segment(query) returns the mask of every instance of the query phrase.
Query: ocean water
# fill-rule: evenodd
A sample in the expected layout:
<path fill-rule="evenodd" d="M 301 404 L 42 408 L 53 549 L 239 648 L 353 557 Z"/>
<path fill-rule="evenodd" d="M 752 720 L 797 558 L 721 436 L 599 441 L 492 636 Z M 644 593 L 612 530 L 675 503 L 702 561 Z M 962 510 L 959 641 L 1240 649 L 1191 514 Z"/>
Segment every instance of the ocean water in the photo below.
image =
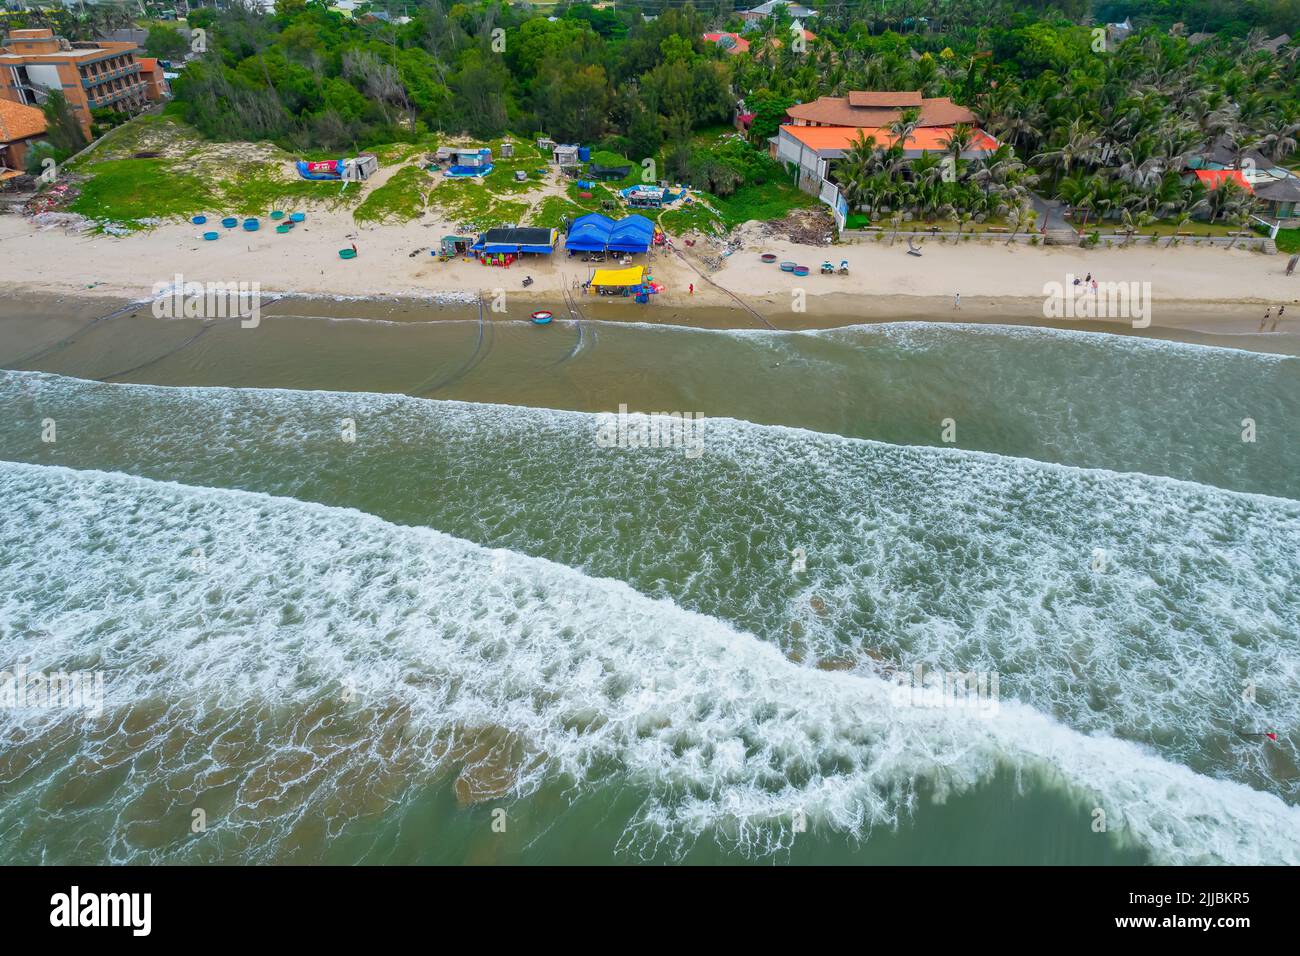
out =
<path fill-rule="evenodd" d="M 905 324 L 799 335 L 588 326 L 581 347 L 530 353 L 529 327 L 495 328 L 493 352 L 462 351 L 431 371 L 436 398 L 397 375 L 382 393 L 323 390 L 309 360 L 282 376 L 291 388 L 264 387 L 287 354 L 270 349 L 260 367 L 182 348 L 136 375 L 165 384 L 124 384 L 103 370 L 54 368 L 114 380 L 108 384 L 39 371 L 0 371 L 0 666 L 103 673 L 103 712 L 0 708 L 0 857 L 9 862 L 277 861 L 312 862 L 1299 862 L 1300 505 L 1296 500 L 1298 361 L 1229 350 L 1062 332 Z M 638 411 L 701 411 L 695 445 L 664 448 L 602 448 L 601 431 L 620 402 Z M 899 687 L 917 669 L 995 677 L 996 695 L 952 707 Z M 30 365 L 77 362 L 63 348 Z M 956 442 L 940 441 L 943 417 L 956 419 Z M 1242 441 L 1243 417 L 1256 422 L 1255 442 Z"/>

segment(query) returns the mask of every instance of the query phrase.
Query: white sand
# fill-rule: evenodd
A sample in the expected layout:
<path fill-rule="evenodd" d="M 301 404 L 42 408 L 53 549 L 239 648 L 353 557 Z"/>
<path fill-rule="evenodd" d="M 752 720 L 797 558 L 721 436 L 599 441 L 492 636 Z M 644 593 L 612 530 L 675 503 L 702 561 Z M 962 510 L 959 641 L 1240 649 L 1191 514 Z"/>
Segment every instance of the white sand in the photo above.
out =
<path fill-rule="evenodd" d="M 260 282 L 263 291 L 348 296 L 473 294 L 498 289 L 521 290 L 525 274 L 536 280 L 528 292 L 545 294 L 587 279 L 593 267 L 560 251 L 549 260 L 535 257 L 508 270 L 462 261 L 440 263 L 429 252 L 454 226 L 433 214 L 406 224 L 357 226 L 348 210 L 308 212 L 308 221 L 286 235 L 276 234 L 267 220 L 257 233 L 223 229 L 217 242 L 202 241 L 201 231 L 215 227 L 173 223 L 122 238 L 70 233 L 58 228 L 40 229 L 18 216 L 0 216 L 0 236 L 6 254 L 0 260 L 0 284 L 11 289 L 145 297 L 157 283 L 171 284 L 178 273 L 187 281 Z M 930 310 L 960 291 L 964 302 L 981 298 L 1042 300 L 1044 283 L 1091 272 L 1102 281 L 1149 282 L 1156 302 L 1252 304 L 1300 302 L 1300 275 L 1285 277 L 1286 256 L 1228 249 L 1134 245 L 1126 249 L 1094 250 L 983 243 L 925 244 L 922 259 L 906 255 L 906 243 L 854 243 L 835 246 L 798 246 L 790 242 L 754 240 L 727 259 L 711 280 L 769 310 L 787 310 L 792 289 L 805 289 L 809 297 L 837 293 L 860 297 L 864 310 L 878 311 L 881 297 L 934 297 L 934 301 L 920 306 Z M 667 286 L 659 302 L 681 306 L 734 304 L 681 259 L 660 249 L 648 261 L 655 278 Z M 757 254 L 768 251 L 813 267 L 814 274 L 801 280 L 760 262 Z M 848 277 L 816 274 L 822 260 L 849 260 Z M 360 253 L 356 260 L 339 260 L 337 252 L 355 242 Z M 678 238 L 677 247 L 700 268 L 696 254 Z"/>

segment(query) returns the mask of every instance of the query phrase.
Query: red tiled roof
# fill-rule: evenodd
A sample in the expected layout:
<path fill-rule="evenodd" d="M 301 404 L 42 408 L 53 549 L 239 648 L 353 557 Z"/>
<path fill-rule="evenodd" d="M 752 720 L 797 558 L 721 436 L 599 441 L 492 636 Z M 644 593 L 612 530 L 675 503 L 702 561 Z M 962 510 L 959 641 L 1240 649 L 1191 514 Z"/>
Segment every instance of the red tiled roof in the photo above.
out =
<path fill-rule="evenodd" d="M 1224 180 L 1231 179 L 1240 187 L 1253 194 L 1254 190 L 1250 183 L 1245 178 L 1241 171 L 1233 169 L 1234 170 L 1196 170 L 1195 173 L 1198 179 L 1209 189 L 1218 188 Z"/>
<path fill-rule="evenodd" d="M 0 142 L 10 143 L 39 135 L 46 132 L 47 126 L 44 114 L 40 109 L 0 98 Z"/>
<path fill-rule="evenodd" d="M 750 48 L 750 42 L 737 34 L 724 32 L 713 32 L 702 34 L 705 41 L 717 44 L 722 38 L 729 38 L 735 42 L 724 48 L 729 53 L 733 55 L 748 52 Z"/>

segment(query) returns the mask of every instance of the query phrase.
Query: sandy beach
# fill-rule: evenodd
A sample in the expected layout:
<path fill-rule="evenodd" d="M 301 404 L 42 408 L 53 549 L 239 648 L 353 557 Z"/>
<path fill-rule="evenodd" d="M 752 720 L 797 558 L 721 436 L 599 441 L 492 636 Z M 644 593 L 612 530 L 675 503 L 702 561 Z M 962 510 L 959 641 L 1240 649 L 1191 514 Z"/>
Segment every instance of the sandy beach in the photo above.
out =
<path fill-rule="evenodd" d="M 1240 347 L 1295 352 L 1300 333 L 1290 316 L 1275 333 L 1255 336 L 1265 309 L 1284 304 L 1300 318 L 1300 276 L 1285 276 L 1286 257 L 1240 250 L 1136 245 L 1122 250 L 1009 245 L 1004 241 L 924 244 L 922 258 L 906 255 L 906 243 L 855 242 L 813 247 L 765 236 L 755 223 L 733 235 L 742 244 L 711 271 L 705 260 L 717 261 L 720 251 L 703 237 L 674 237 L 674 250 L 656 249 L 645 262 L 665 290 L 647 307 L 578 294 L 578 304 L 588 318 L 716 327 L 812 328 L 892 320 L 1000 322 L 1125 331 L 1126 321 L 1048 321 L 1043 316 L 1043 286 L 1091 273 L 1103 282 L 1151 283 L 1151 334 L 1198 340 L 1225 335 Z M 500 270 L 462 259 L 441 263 L 429 252 L 452 226 L 433 217 L 398 225 L 357 225 L 347 211 L 314 211 L 294 234 L 227 232 L 216 242 L 203 242 L 195 225 L 170 223 L 122 238 L 73 232 L 57 227 L 40 228 L 18 216 L 0 217 L 0 235 L 7 253 L 0 263 L 0 286 L 10 298 L 50 294 L 138 300 L 180 275 L 188 282 L 259 282 L 263 293 L 370 299 L 466 302 L 504 290 L 506 301 L 562 303 L 562 289 L 575 289 L 588 279 L 594 266 L 562 252 Z M 849 262 L 849 275 L 795 277 L 759 260 L 764 251 L 817 268 L 823 260 Z M 355 242 L 360 255 L 354 261 L 339 260 L 337 250 Z M 954 294 L 961 293 L 961 309 L 954 309 Z"/>

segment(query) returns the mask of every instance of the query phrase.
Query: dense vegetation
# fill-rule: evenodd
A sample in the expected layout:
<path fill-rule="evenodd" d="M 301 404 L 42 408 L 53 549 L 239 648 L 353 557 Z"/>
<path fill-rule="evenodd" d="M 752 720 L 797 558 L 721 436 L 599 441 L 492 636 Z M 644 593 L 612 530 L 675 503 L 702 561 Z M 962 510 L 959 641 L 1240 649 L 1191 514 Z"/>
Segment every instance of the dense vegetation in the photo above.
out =
<path fill-rule="evenodd" d="M 273 15 L 222 2 L 224 9 L 194 8 L 188 24 L 208 31 L 208 52 L 191 60 L 175 84 L 175 110 L 211 140 L 265 139 L 297 152 L 367 148 L 463 131 L 481 139 L 542 131 L 561 141 L 579 141 L 630 160 L 655 159 L 661 176 L 686 179 L 720 197 L 780 180 L 787 174 L 766 158 L 766 145 L 790 104 L 854 89 L 922 90 L 925 96 L 948 96 L 974 110 L 983 126 L 1009 146 L 980 163 L 902 162 L 901 152 L 862 142 L 835 172 L 855 206 L 873 215 L 896 210 L 957 221 L 1024 218 L 1029 188 L 1101 216 L 1131 224 L 1196 216 L 1239 221 L 1250 198 L 1230 184 L 1210 193 L 1180 175 L 1185 158 L 1218 140 L 1239 154 L 1253 147 L 1278 162 L 1292 163 L 1300 124 L 1300 41 L 1277 54 L 1263 43 L 1274 32 L 1300 33 L 1300 0 L 885 0 L 816 0 L 815 40 L 792 43 L 791 20 L 781 11 L 746 34 L 751 50 L 734 56 L 701 38 L 705 30 L 743 31 L 735 4 L 722 0 L 683 5 L 675 0 L 633 0 L 613 10 L 566 2 L 544 9 L 479 0 L 452 5 L 442 0 L 370 3 L 351 20 L 318 0 L 277 0 Z M 699 132 L 727 125 L 740 105 L 756 115 L 746 144 L 714 138 L 702 149 Z M 1100 45 L 1094 23 L 1131 17 L 1137 32 Z M 150 46 L 160 52 L 179 48 L 164 26 L 150 30 Z M 958 153 L 970 131 L 958 130 L 950 151 Z M 1217 35 L 1192 45 L 1190 34 L 1211 31 Z"/>

